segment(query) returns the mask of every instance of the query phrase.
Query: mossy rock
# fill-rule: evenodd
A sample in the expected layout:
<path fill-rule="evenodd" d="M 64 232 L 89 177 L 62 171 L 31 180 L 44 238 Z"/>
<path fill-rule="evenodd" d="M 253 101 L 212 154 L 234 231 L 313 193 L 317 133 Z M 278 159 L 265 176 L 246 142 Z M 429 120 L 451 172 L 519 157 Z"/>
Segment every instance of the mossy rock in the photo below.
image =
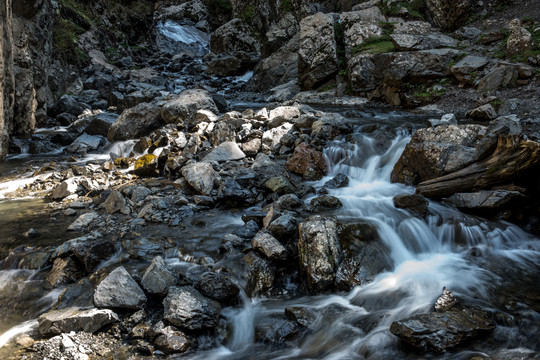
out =
<path fill-rule="evenodd" d="M 114 165 L 118 168 L 123 169 L 127 169 L 136 161 L 132 158 L 121 157 L 114 160 Z"/>
<path fill-rule="evenodd" d="M 134 169 L 133 174 L 144 177 L 150 177 L 158 175 L 158 159 L 156 155 L 151 154 L 147 154 L 140 157 L 136 160 Z"/>

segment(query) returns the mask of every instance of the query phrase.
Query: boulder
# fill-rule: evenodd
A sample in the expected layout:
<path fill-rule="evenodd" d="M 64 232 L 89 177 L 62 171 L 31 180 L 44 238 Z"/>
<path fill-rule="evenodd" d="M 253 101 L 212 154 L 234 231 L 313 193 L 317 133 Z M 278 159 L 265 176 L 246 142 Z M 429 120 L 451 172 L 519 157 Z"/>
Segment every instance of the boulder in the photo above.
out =
<path fill-rule="evenodd" d="M 519 19 L 515 19 L 510 22 L 509 26 L 510 30 L 510 34 L 507 40 L 506 47 L 507 56 L 510 57 L 523 54 L 532 47 L 532 36 L 530 32 L 521 26 L 521 22 Z"/>
<path fill-rule="evenodd" d="M 169 326 L 161 330 L 159 335 L 154 339 L 154 343 L 158 349 L 162 351 L 166 354 L 181 353 L 187 351 L 190 345 L 189 341 L 184 333 L 173 328 Z"/>
<path fill-rule="evenodd" d="M 210 164 L 206 162 L 200 162 L 187 165 L 182 168 L 182 174 L 186 180 L 195 190 L 204 195 L 209 195 L 212 190 L 213 190 L 214 184 L 218 177 L 218 175 Z"/>
<path fill-rule="evenodd" d="M 189 89 L 183 91 L 175 98 L 165 103 L 161 109 L 161 115 L 166 123 L 173 123 L 182 125 L 187 121 L 194 118 L 194 116 L 198 110 L 207 110 L 212 112 L 215 114 L 220 113 L 211 95 L 206 90 L 198 89 Z"/>
<path fill-rule="evenodd" d="M 294 125 L 290 123 L 284 123 L 282 125 L 266 131 L 263 133 L 262 140 L 262 148 L 263 152 L 267 153 L 272 152 L 280 148 L 280 141 L 284 136 L 290 132 Z"/>
<path fill-rule="evenodd" d="M 105 201 L 102 206 L 107 214 L 113 214 L 120 211 L 123 215 L 129 213 L 129 209 L 126 204 L 126 200 L 119 191 L 112 191 Z"/>
<path fill-rule="evenodd" d="M 81 231 L 88 227 L 91 223 L 99 217 L 99 215 L 95 212 L 89 212 L 79 216 L 73 223 L 68 226 L 68 230 L 71 231 Z"/>
<path fill-rule="evenodd" d="M 53 266 L 51 270 L 45 279 L 50 286 L 54 287 L 67 284 L 72 283 L 79 279 L 82 275 L 82 271 L 80 270 L 75 260 L 71 257 L 64 258 L 56 258 L 54 261 Z"/>
<path fill-rule="evenodd" d="M 334 26 L 335 20 L 332 14 L 317 13 L 317 14 L 304 18 L 300 24 L 300 39 L 298 57 L 298 82 L 302 90 L 308 90 L 315 89 L 329 80 L 334 78 L 338 71 L 338 64 Z"/>
<path fill-rule="evenodd" d="M 328 190 L 331 190 L 348 186 L 349 182 L 349 180 L 348 176 L 342 173 L 340 173 L 336 175 L 336 176 L 324 183 L 323 187 L 319 190 L 319 193 L 324 194 L 328 193 Z"/>
<path fill-rule="evenodd" d="M 265 182 L 265 186 L 267 189 L 280 195 L 291 194 L 289 193 L 294 193 L 295 189 L 294 185 L 284 176 L 276 176 L 278 177 L 273 177 L 269 179 Z"/>
<path fill-rule="evenodd" d="M 454 1 L 440 0 L 425 0 L 425 8 L 430 22 L 445 31 L 449 31 L 454 30 L 464 24 L 469 18 L 472 2 L 471 0 L 458 0 Z"/>
<path fill-rule="evenodd" d="M 231 53 L 223 53 L 212 56 L 206 69 L 206 74 L 215 75 L 222 77 L 233 76 L 239 76 L 244 74 L 258 63 L 259 57 L 257 53 L 247 53 L 243 51 L 235 51 Z"/>
<path fill-rule="evenodd" d="M 254 52 L 258 53 L 260 50 L 261 44 L 256 38 L 253 29 L 241 19 L 235 18 L 220 27 L 213 32 L 210 41 L 210 49 L 214 54 L 227 53 L 233 51 Z"/>
<path fill-rule="evenodd" d="M 451 71 L 458 81 L 468 84 L 473 84 L 476 79 L 476 75 L 489 63 L 489 59 L 484 57 L 469 55 L 468 55 L 451 67 Z"/>
<path fill-rule="evenodd" d="M 191 330 L 197 330 L 214 327 L 217 322 L 221 307 L 217 301 L 205 297 L 192 287 L 186 286 L 182 287 L 171 287 L 166 298 L 163 300 L 164 312 L 164 319 L 170 323 L 181 328 Z"/>
<path fill-rule="evenodd" d="M 56 201 L 61 200 L 77 192 L 79 184 L 78 179 L 74 178 L 70 178 L 60 183 L 60 184 L 53 188 L 49 195 L 49 198 Z"/>
<path fill-rule="evenodd" d="M 245 153 L 241 150 L 236 142 L 232 141 L 225 141 L 220 144 L 215 148 L 207 155 L 205 157 L 202 161 L 210 162 L 214 161 L 218 162 L 235 161 L 244 159 L 246 157 Z"/>
<path fill-rule="evenodd" d="M 135 162 L 134 168 L 132 172 L 134 174 L 141 177 L 153 177 L 159 175 L 158 164 L 158 156 L 151 154 L 147 154 L 138 158 Z"/>
<path fill-rule="evenodd" d="M 341 13 L 339 16 L 339 20 L 343 34 L 343 39 L 345 47 L 345 54 L 346 58 L 350 58 L 352 56 L 354 48 L 360 45 L 367 39 L 380 36 L 383 34 L 383 30 L 378 23 L 387 21 L 380 11 L 378 7 L 371 7 L 366 9 L 355 11 Z"/>
<path fill-rule="evenodd" d="M 490 104 L 486 104 L 473 109 L 467 113 L 467 116 L 474 119 L 483 120 L 491 120 L 496 118 L 497 117 L 497 113 L 493 106 Z"/>
<path fill-rule="evenodd" d="M 125 267 L 118 267 L 103 279 L 96 288 L 94 295 L 94 303 L 96 307 L 103 308 L 137 309 L 140 309 L 146 303 L 147 299 L 143 291 L 124 268 Z"/>
<path fill-rule="evenodd" d="M 397 195 L 393 198 L 393 203 L 396 208 L 405 209 L 417 216 L 425 217 L 427 213 L 429 203 L 422 195 L 416 194 L 403 194 Z"/>
<path fill-rule="evenodd" d="M 67 113 L 76 116 L 80 115 L 84 110 L 82 106 L 77 102 L 74 96 L 66 94 L 60 97 L 60 98 L 49 111 L 49 115 L 52 117 L 56 117 L 58 115 L 63 113 Z"/>
<path fill-rule="evenodd" d="M 298 249 L 300 265 L 300 271 L 306 282 L 307 288 L 313 293 L 325 291 L 333 287 L 336 276 L 336 272 L 341 259 L 341 248 L 338 240 L 337 227 L 337 221 L 334 217 L 312 216 L 299 224 L 299 232 Z"/>
<path fill-rule="evenodd" d="M 114 122 L 118 119 L 119 115 L 112 113 L 100 113 L 90 117 L 90 121 L 84 130 L 87 134 L 92 135 L 97 135 L 107 137 L 109 129 Z"/>
<path fill-rule="evenodd" d="M 306 143 L 300 143 L 295 149 L 292 157 L 286 163 L 287 168 L 292 172 L 302 175 L 304 180 L 309 181 L 319 180 L 326 174 L 327 170 L 326 162 L 322 153 L 313 149 Z"/>
<path fill-rule="evenodd" d="M 248 296 L 252 297 L 259 295 L 272 288 L 274 282 L 276 270 L 275 266 L 268 260 L 260 257 L 253 252 L 250 252 L 242 258 L 247 265 L 247 281 L 245 286 L 245 290 Z"/>
<path fill-rule="evenodd" d="M 291 242 L 297 230 L 297 224 L 298 222 L 293 212 L 288 211 L 284 211 L 283 214 L 272 220 L 267 226 L 267 230 L 275 237 L 281 241 Z"/>
<path fill-rule="evenodd" d="M 492 210 L 501 209 L 517 199 L 523 198 L 523 195 L 519 191 L 499 190 L 481 190 L 473 193 L 456 193 L 449 197 L 448 201 L 460 209 L 477 210 Z"/>
<path fill-rule="evenodd" d="M 234 284 L 228 276 L 211 272 L 207 272 L 202 275 L 200 280 L 194 286 L 204 295 L 225 304 L 234 305 L 238 302 L 239 288 Z"/>
<path fill-rule="evenodd" d="M 478 84 L 478 91 L 482 93 L 491 91 L 506 87 L 513 85 L 517 81 L 519 77 L 519 73 L 518 69 L 514 66 L 506 64 L 501 64 L 492 70 L 485 76 L 481 78 Z"/>
<path fill-rule="evenodd" d="M 335 196 L 327 195 L 324 195 L 313 198 L 310 203 L 312 207 L 316 209 L 323 208 L 339 208 L 343 206 L 342 202 L 336 197 Z"/>
<path fill-rule="evenodd" d="M 251 241 L 251 246 L 255 249 L 259 251 L 266 256 L 269 260 L 280 260 L 282 261 L 287 259 L 288 255 L 287 251 L 283 245 L 275 238 L 269 233 L 265 231 L 259 231 Z"/>
<path fill-rule="evenodd" d="M 441 119 L 429 119 L 430 125 L 433 127 L 444 125 L 458 125 L 458 123 L 457 119 L 455 115 L 451 113 L 442 116 Z"/>
<path fill-rule="evenodd" d="M 65 150 L 66 152 L 73 153 L 84 153 L 98 149 L 102 144 L 104 142 L 104 138 L 100 136 L 94 136 L 84 133 L 76 138 Z"/>
<path fill-rule="evenodd" d="M 478 125 L 464 125 L 458 126 L 450 125 L 417 130 L 406 147 L 402 155 L 394 167 L 391 176 L 391 181 L 404 183 L 410 185 L 416 185 L 423 181 L 447 174 L 465 167 L 478 159 L 478 154 L 475 148 L 476 144 L 486 131 L 486 127 Z"/>
<path fill-rule="evenodd" d="M 392 323 L 390 330 L 391 333 L 397 336 L 406 343 L 422 351 L 433 351 L 441 353 L 458 345 L 463 342 L 490 332 L 495 328 L 495 323 L 492 321 L 488 312 L 478 309 L 455 306 L 449 310 L 444 312 L 435 312 L 427 314 L 422 314 L 398 321 Z"/>
<path fill-rule="evenodd" d="M 146 270 L 142 277 L 141 284 L 144 290 L 153 295 L 163 296 L 167 295 L 168 289 L 178 283 L 178 275 L 169 269 L 162 258 L 163 257 L 157 256 Z"/>
<path fill-rule="evenodd" d="M 158 105 L 150 103 L 142 103 L 130 109 L 125 109 L 118 118 L 109 128 L 107 137 L 111 142 L 139 138 L 148 134 L 155 130 L 164 124 L 161 115 L 161 109 Z"/>
<path fill-rule="evenodd" d="M 58 335 L 62 333 L 68 333 L 72 331 L 78 332 L 83 331 L 93 333 L 105 326 L 113 323 L 119 321 L 118 315 L 112 311 L 107 309 L 96 309 L 82 310 L 78 308 L 66 308 L 59 310 L 53 310 L 41 315 L 38 319 L 38 328 L 41 335 L 46 336 Z"/>
<path fill-rule="evenodd" d="M 228 141 L 230 142 L 234 142 L 236 138 L 236 129 L 234 125 L 226 121 L 219 121 L 215 126 L 210 135 L 210 141 L 212 145 L 217 146 L 224 142 Z"/>
<path fill-rule="evenodd" d="M 435 32 L 436 33 L 425 35 L 413 34 L 399 33 L 395 33 L 390 36 L 396 50 L 401 51 L 412 51 L 447 48 L 456 48 L 459 41 L 447 35 Z"/>

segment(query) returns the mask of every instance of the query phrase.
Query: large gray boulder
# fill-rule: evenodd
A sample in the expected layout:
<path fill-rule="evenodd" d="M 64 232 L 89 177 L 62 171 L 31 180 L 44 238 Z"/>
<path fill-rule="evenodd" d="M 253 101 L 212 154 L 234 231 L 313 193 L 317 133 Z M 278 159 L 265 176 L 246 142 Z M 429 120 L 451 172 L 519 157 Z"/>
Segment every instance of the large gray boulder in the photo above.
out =
<path fill-rule="evenodd" d="M 107 138 L 108 136 L 109 141 L 119 141 L 137 138 L 147 135 L 164 124 L 161 115 L 161 110 L 158 105 L 150 103 L 142 103 L 130 109 L 124 110 L 120 116 L 109 128 Z"/>
<path fill-rule="evenodd" d="M 513 84 L 518 80 L 519 76 L 519 71 L 517 67 L 512 65 L 502 63 L 504 64 L 499 64 L 496 68 L 492 69 L 487 75 L 481 78 L 478 84 L 478 92 L 487 92 L 495 90 L 509 86 Z"/>
<path fill-rule="evenodd" d="M 126 270 L 124 267 L 118 267 L 100 282 L 94 293 L 94 303 L 96 307 L 103 308 L 139 309 L 146 303 L 147 299 L 143 291 Z"/>
<path fill-rule="evenodd" d="M 470 12 L 472 0 L 457 0 L 453 1 L 443 0 L 425 0 L 425 8 L 430 22 L 445 31 L 453 30 L 464 24 L 470 16 Z"/>
<path fill-rule="evenodd" d="M 182 174 L 188 183 L 196 190 L 200 193 L 204 195 L 209 195 L 213 189 L 214 184 L 218 177 L 217 173 L 209 163 L 205 162 L 200 162 L 194 163 L 184 166 L 181 170 Z"/>
<path fill-rule="evenodd" d="M 299 232 L 298 249 L 301 275 L 305 278 L 307 287 L 312 293 L 321 292 L 331 288 L 334 284 L 337 269 L 342 257 L 340 245 L 338 240 L 337 225 L 337 220 L 333 217 L 326 217 L 318 216 L 311 216 L 299 225 Z"/>
<path fill-rule="evenodd" d="M 219 162 L 234 161 L 243 159 L 246 157 L 245 153 L 241 150 L 236 142 L 232 141 L 225 141 L 220 144 L 207 155 L 203 160 L 209 162 L 215 161 Z"/>
<path fill-rule="evenodd" d="M 300 24 L 300 40 L 298 56 L 298 82 L 302 90 L 308 90 L 316 88 L 329 80 L 334 78 L 338 71 L 338 61 L 336 51 L 336 43 L 334 27 L 335 18 L 332 14 L 317 13 L 317 14 L 304 18 Z"/>
<path fill-rule="evenodd" d="M 167 296 L 163 301 L 164 309 L 164 319 L 170 323 L 183 329 L 196 330 L 207 328 L 211 328 L 216 325 L 221 308 L 220 304 L 214 300 L 205 297 L 192 287 L 186 286 L 182 287 L 171 287 Z"/>
<path fill-rule="evenodd" d="M 220 112 L 219 111 L 211 95 L 206 90 L 198 89 L 189 89 L 183 91 L 175 98 L 165 103 L 161 109 L 161 115 L 166 123 L 175 123 L 182 124 L 185 122 L 190 120 L 195 115 L 198 110 L 208 110 L 216 114 Z"/>
<path fill-rule="evenodd" d="M 449 197 L 448 201 L 460 209 L 471 210 L 496 210 L 504 207 L 515 200 L 525 198 L 519 191 L 499 190 L 481 190 L 473 193 L 456 193 Z"/>
<path fill-rule="evenodd" d="M 127 206 L 125 199 L 120 192 L 115 190 L 110 194 L 102 205 L 102 206 L 107 214 L 113 214 L 117 212 L 120 212 L 124 214 L 129 214 L 129 209 Z"/>
<path fill-rule="evenodd" d="M 112 311 L 107 309 L 96 309 L 82 310 L 78 308 L 66 308 L 59 310 L 53 310 L 41 315 L 38 319 L 38 328 L 41 335 L 46 336 L 56 335 L 73 331 L 77 332 L 82 331 L 93 333 L 105 326 L 113 323 L 119 321 L 118 315 Z"/>
<path fill-rule="evenodd" d="M 470 84 L 474 83 L 475 78 L 474 74 L 475 74 L 482 70 L 489 62 L 488 58 L 477 56 L 469 55 L 464 58 L 451 67 L 451 71 L 454 76 L 460 81 L 464 83 Z"/>
<path fill-rule="evenodd" d="M 241 19 L 235 18 L 215 30 L 210 39 L 210 49 L 214 54 L 227 53 L 232 51 L 255 52 L 259 52 L 261 45 L 255 36 L 254 31 L 250 26 Z"/>
<path fill-rule="evenodd" d="M 380 36 L 384 33 L 379 23 L 387 20 L 385 18 L 377 7 L 372 7 L 367 9 L 342 13 L 339 18 L 340 23 L 343 30 L 344 43 L 345 47 L 345 54 L 347 58 L 351 58 L 354 47 L 361 45 L 366 40 L 370 38 Z"/>
<path fill-rule="evenodd" d="M 169 288 L 177 284 L 178 280 L 178 275 L 169 269 L 165 263 L 162 257 L 158 256 L 152 262 L 143 275 L 141 282 L 142 286 L 148 293 L 161 296 L 165 296 L 167 293 Z"/>

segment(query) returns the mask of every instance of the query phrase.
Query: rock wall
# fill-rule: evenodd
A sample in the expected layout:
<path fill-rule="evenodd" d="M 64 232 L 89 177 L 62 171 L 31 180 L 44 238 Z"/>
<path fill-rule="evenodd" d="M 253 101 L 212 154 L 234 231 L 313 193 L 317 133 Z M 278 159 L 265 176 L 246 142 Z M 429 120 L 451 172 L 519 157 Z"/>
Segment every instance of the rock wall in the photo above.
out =
<path fill-rule="evenodd" d="M 57 94 L 63 90 L 62 72 L 59 64 L 54 64 L 52 56 L 53 26 L 52 6 L 50 0 L 1 0 L 0 7 L 0 17 L 1 21 L 0 32 L 0 96 L 2 100 L 0 104 L 0 158 L 8 152 L 9 140 L 11 135 L 24 136 L 29 136 L 34 130 L 38 121 L 46 119 L 47 109 L 54 100 Z"/>

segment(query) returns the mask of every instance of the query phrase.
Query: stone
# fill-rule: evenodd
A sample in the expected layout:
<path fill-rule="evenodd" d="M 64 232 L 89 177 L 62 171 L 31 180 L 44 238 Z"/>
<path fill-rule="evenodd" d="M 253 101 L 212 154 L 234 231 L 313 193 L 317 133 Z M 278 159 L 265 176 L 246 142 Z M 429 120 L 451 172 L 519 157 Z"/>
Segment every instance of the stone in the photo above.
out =
<path fill-rule="evenodd" d="M 187 351 L 190 345 L 190 343 L 186 336 L 183 332 L 176 330 L 169 326 L 162 329 L 160 334 L 155 338 L 154 343 L 158 349 L 162 351 L 166 354 L 181 353 Z"/>
<path fill-rule="evenodd" d="M 236 127 L 232 124 L 228 122 L 224 121 L 219 121 L 215 126 L 213 130 L 210 135 L 210 141 L 212 145 L 217 146 L 224 142 L 234 142 L 236 138 Z"/>
<path fill-rule="evenodd" d="M 293 124 L 289 123 L 285 123 L 277 127 L 269 130 L 268 130 L 263 133 L 262 140 L 262 148 L 263 152 L 267 153 L 275 151 L 281 146 L 280 142 L 283 136 L 289 133 L 293 129 Z"/>
<path fill-rule="evenodd" d="M 324 194 L 328 193 L 328 190 L 331 190 L 348 186 L 349 182 L 349 180 L 348 176 L 342 173 L 340 173 L 336 175 L 336 176 L 324 183 L 323 187 L 320 189 L 319 193 Z"/>
<path fill-rule="evenodd" d="M 521 26 L 521 22 L 519 19 L 515 19 L 510 22 L 509 26 L 510 30 L 510 34 L 507 40 L 506 44 L 506 48 L 507 56 L 510 57 L 523 54 L 532 47 L 532 36 L 530 32 Z"/>
<path fill-rule="evenodd" d="M 334 28 L 334 18 L 332 14 L 317 13 L 317 14 L 302 19 L 300 26 L 300 39 L 298 55 L 298 82 L 302 90 L 308 90 L 315 89 L 329 80 L 334 78 L 338 71 L 338 61 L 336 53 L 336 44 Z"/>
<path fill-rule="evenodd" d="M 206 90 L 198 89 L 189 89 L 183 91 L 175 98 L 164 104 L 161 109 L 161 115 L 166 123 L 183 124 L 188 121 L 200 110 L 208 110 L 215 114 L 219 112 L 211 95 Z"/>
<path fill-rule="evenodd" d="M 246 156 L 239 147 L 237 143 L 232 141 L 227 141 L 220 144 L 205 157 L 203 161 L 211 162 L 214 161 L 221 162 L 232 161 L 243 160 Z"/>
<path fill-rule="evenodd" d="M 297 230 L 297 225 L 298 221 L 292 213 L 286 210 L 282 215 L 271 221 L 267 226 L 267 230 L 275 237 L 281 241 L 286 241 L 290 242 Z"/>
<path fill-rule="evenodd" d="M 182 287 L 171 287 L 166 298 L 163 300 L 164 312 L 164 319 L 170 323 L 181 328 L 189 330 L 197 330 L 214 327 L 217 323 L 218 318 L 221 308 L 218 302 L 214 300 L 205 297 L 192 287 L 186 286 Z"/>
<path fill-rule="evenodd" d="M 474 84 L 476 75 L 480 71 L 489 63 L 489 59 L 483 57 L 468 55 L 451 67 L 451 71 L 458 81 L 468 84 Z"/>
<path fill-rule="evenodd" d="M 176 285 L 178 281 L 178 275 L 169 269 L 166 265 L 162 257 L 158 256 L 154 258 L 154 259 L 143 275 L 141 282 L 141 285 L 149 294 L 161 296 L 166 296 L 169 288 Z"/>
<path fill-rule="evenodd" d="M 471 110 L 467 114 L 467 116 L 474 119 L 487 120 L 491 120 L 497 118 L 497 112 L 491 104 L 486 104 Z"/>
<path fill-rule="evenodd" d="M 306 282 L 307 288 L 313 293 L 322 292 L 333 287 L 336 274 L 337 268 L 341 260 L 341 251 L 337 233 L 337 222 L 335 218 L 329 217 L 317 216 L 310 216 L 299 225 L 299 231 L 298 250 L 300 266 L 300 271 Z"/>
<path fill-rule="evenodd" d="M 103 137 L 99 136 L 94 136 L 84 133 L 74 140 L 73 143 L 68 146 L 65 150 L 66 152 L 75 153 L 83 153 L 95 150 L 99 148 L 104 141 Z"/>
<path fill-rule="evenodd" d="M 444 312 L 448 310 L 456 304 L 457 304 L 457 300 L 454 294 L 449 290 L 445 287 L 443 287 L 443 291 L 441 296 L 437 299 L 434 305 L 435 311 L 440 312 Z"/>
<path fill-rule="evenodd" d="M 501 190 L 481 190 L 473 193 L 455 193 L 448 198 L 448 201 L 460 209 L 479 210 L 494 210 L 503 208 L 515 200 L 525 197 L 518 191 Z"/>
<path fill-rule="evenodd" d="M 152 194 L 152 190 L 151 190 L 146 187 L 138 185 L 134 187 L 132 192 L 131 195 L 131 201 L 136 204 L 140 202 L 145 200 L 148 196 Z"/>
<path fill-rule="evenodd" d="M 253 29 L 245 22 L 241 19 L 235 18 L 224 24 L 213 32 L 210 41 L 210 48 L 212 52 L 216 54 L 232 52 L 233 51 L 243 51 L 248 53 L 253 52 L 259 52 L 261 46 L 260 42 L 256 39 Z"/>
<path fill-rule="evenodd" d="M 225 304 L 234 305 L 238 302 L 239 289 L 231 280 L 228 276 L 212 272 L 207 272 L 202 275 L 200 280 L 194 286 L 204 295 Z"/>
<path fill-rule="evenodd" d="M 91 223 L 99 217 L 99 215 L 95 212 L 89 212 L 79 216 L 73 223 L 69 225 L 68 230 L 71 231 L 81 231 L 88 227 Z"/>
<path fill-rule="evenodd" d="M 396 208 L 405 209 L 414 214 L 421 217 L 426 217 L 429 203 L 422 195 L 416 194 L 402 194 L 400 195 L 396 195 L 393 199 L 393 203 Z"/>
<path fill-rule="evenodd" d="M 322 153 L 313 149 L 306 143 L 300 143 L 295 149 L 292 157 L 287 161 L 286 166 L 291 172 L 299 174 L 303 176 L 304 180 L 309 181 L 319 180 L 326 174 L 327 170 L 326 162 Z"/>
<path fill-rule="evenodd" d="M 134 174 L 141 177 L 153 177 L 159 175 L 158 162 L 158 157 L 153 154 L 147 154 L 139 157 L 135 162 L 134 168 L 131 172 Z"/>
<path fill-rule="evenodd" d="M 274 202 L 273 206 L 275 209 L 282 210 L 294 210 L 302 207 L 304 203 L 299 199 L 297 195 L 293 194 L 286 194 L 282 196 L 281 196 Z"/>
<path fill-rule="evenodd" d="M 161 107 L 152 103 L 142 103 L 132 108 L 124 110 L 118 118 L 109 128 L 107 136 L 109 141 L 120 141 L 139 138 L 148 134 L 155 130 L 164 124 L 161 114 Z"/>
<path fill-rule="evenodd" d="M 100 113 L 90 117 L 90 121 L 84 130 L 87 134 L 92 135 L 97 135 L 107 137 L 110 126 L 118 119 L 119 115 L 112 113 Z"/>
<path fill-rule="evenodd" d="M 100 282 L 94 293 L 94 303 L 96 307 L 101 308 L 137 309 L 141 309 L 144 304 L 146 303 L 147 299 L 143 291 L 126 270 L 122 266 L 115 269 Z"/>
<path fill-rule="evenodd" d="M 310 203 L 314 208 L 339 208 L 343 206 L 342 202 L 336 197 L 335 196 L 327 195 L 324 195 L 313 198 Z"/>
<path fill-rule="evenodd" d="M 54 261 L 53 266 L 46 278 L 47 283 L 52 287 L 58 287 L 56 286 L 72 283 L 81 277 L 82 273 L 77 264 L 70 256 L 66 258 L 56 258 Z"/>
<path fill-rule="evenodd" d="M 458 0 L 450 2 L 445 0 L 426 0 L 424 5 L 429 19 L 431 23 L 439 27 L 444 31 L 449 31 L 454 30 L 464 24 L 469 18 L 472 2 L 469 0 Z"/>
<path fill-rule="evenodd" d="M 74 96 L 65 94 L 60 98 L 49 111 L 49 115 L 52 117 L 56 117 L 58 115 L 62 113 L 67 113 L 76 116 L 80 115 L 84 110 L 82 106 L 77 102 Z"/>
<path fill-rule="evenodd" d="M 82 310 L 78 308 L 67 308 L 59 310 L 53 310 L 41 315 L 38 319 L 38 327 L 39 331 L 42 336 L 50 336 L 73 331 L 77 332 L 82 331 L 93 333 L 108 325 L 119 321 L 118 315 L 112 311 L 107 309 L 96 309 Z"/>
<path fill-rule="evenodd" d="M 518 69 L 514 66 L 509 65 L 501 64 L 491 71 L 478 82 L 478 92 L 482 93 L 492 91 L 501 88 L 507 87 L 514 84 L 519 77 L 519 73 Z"/>
<path fill-rule="evenodd" d="M 299 325 L 303 327 L 308 327 L 316 320 L 317 316 L 312 311 L 307 308 L 303 307 L 291 306 L 285 307 L 285 315 L 290 319 L 294 321 Z"/>
<path fill-rule="evenodd" d="M 268 260 L 257 255 L 253 252 L 250 252 L 242 258 L 247 265 L 247 281 L 245 287 L 246 294 L 250 297 L 254 297 L 263 294 L 268 290 L 272 288 L 274 282 L 276 270 L 275 266 Z"/>
<path fill-rule="evenodd" d="M 269 179 L 265 182 L 265 186 L 267 189 L 280 195 L 282 195 L 290 193 L 294 193 L 295 190 L 293 186 L 289 180 L 284 176 L 276 176 L 278 177 L 273 177 Z"/>
<path fill-rule="evenodd" d="M 390 35 L 393 43 L 396 50 L 401 51 L 413 51 L 434 49 L 447 48 L 456 48 L 459 41 L 447 35 L 434 32 L 433 34 L 424 35 L 396 33 Z"/>
<path fill-rule="evenodd" d="M 283 261 L 288 258 L 288 253 L 284 246 L 275 238 L 269 233 L 265 231 L 259 231 L 251 241 L 251 246 L 255 249 L 259 251 L 266 256 L 269 260 L 278 260 Z"/>
<path fill-rule="evenodd" d="M 433 127 L 444 125 L 458 125 L 457 117 L 453 114 L 446 114 L 441 117 L 441 119 L 429 119 L 430 125 Z"/>
<path fill-rule="evenodd" d="M 206 162 L 199 162 L 184 166 L 182 169 L 182 174 L 186 180 L 195 190 L 204 195 L 209 195 L 213 188 L 214 184 L 218 177 L 218 175 L 210 164 Z"/>
<path fill-rule="evenodd" d="M 117 212 L 121 212 L 123 214 L 129 214 L 129 209 L 126 204 L 126 200 L 125 199 L 120 192 L 115 190 L 110 193 L 106 200 L 102 205 L 102 206 L 107 214 L 113 214 Z"/>
<path fill-rule="evenodd" d="M 77 178 L 71 178 L 62 182 L 53 189 L 50 193 L 49 198 L 56 201 L 61 200 L 77 192 L 79 184 Z"/>
<path fill-rule="evenodd" d="M 490 332 L 495 328 L 495 323 L 491 320 L 488 312 L 477 309 L 454 306 L 449 311 L 416 315 L 409 318 L 393 322 L 390 328 L 390 332 L 395 335 L 408 344 L 422 351 L 433 351 L 441 353 L 458 345 L 463 342 Z"/>

